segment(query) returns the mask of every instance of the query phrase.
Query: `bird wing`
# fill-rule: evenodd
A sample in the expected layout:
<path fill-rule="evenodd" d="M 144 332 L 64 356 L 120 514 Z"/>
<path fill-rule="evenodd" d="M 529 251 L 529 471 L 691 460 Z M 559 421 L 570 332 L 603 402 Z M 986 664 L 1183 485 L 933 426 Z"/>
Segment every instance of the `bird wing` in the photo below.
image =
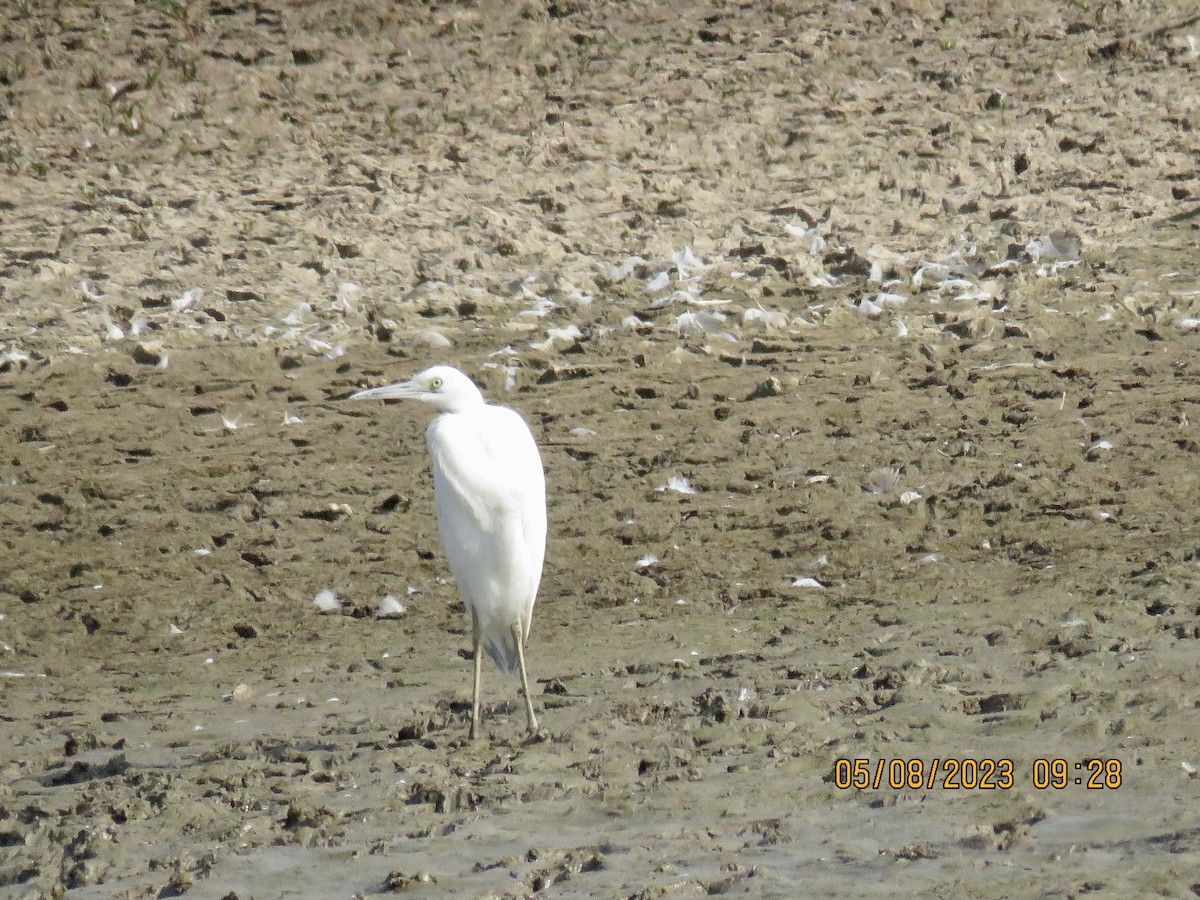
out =
<path fill-rule="evenodd" d="M 475 612 L 486 635 L 505 641 L 506 630 L 517 620 L 528 631 L 545 553 L 546 519 L 544 474 L 538 449 L 527 424 L 514 410 L 490 405 L 464 413 L 444 414 L 433 421 L 426 436 L 433 463 L 436 502 L 442 542 L 465 603 Z"/>
<path fill-rule="evenodd" d="M 470 509 L 475 519 L 483 530 L 494 530 L 499 519 L 518 512 L 530 525 L 545 519 L 545 486 L 540 454 L 527 424 L 514 410 L 489 405 L 466 414 L 446 414 L 436 418 L 427 431 L 427 440 L 435 471 L 449 490 Z"/>

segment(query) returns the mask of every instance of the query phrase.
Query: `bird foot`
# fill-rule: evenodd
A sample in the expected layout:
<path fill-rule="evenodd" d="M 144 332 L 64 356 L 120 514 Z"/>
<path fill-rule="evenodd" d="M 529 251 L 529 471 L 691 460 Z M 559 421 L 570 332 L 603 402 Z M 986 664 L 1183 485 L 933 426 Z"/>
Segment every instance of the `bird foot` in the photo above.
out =
<path fill-rule="evenodd" d="M 537 728 L 527 729 L 521 741 L 522 744 L 527 746 L 549 742 L 551 739 L 549 735 Z"/>

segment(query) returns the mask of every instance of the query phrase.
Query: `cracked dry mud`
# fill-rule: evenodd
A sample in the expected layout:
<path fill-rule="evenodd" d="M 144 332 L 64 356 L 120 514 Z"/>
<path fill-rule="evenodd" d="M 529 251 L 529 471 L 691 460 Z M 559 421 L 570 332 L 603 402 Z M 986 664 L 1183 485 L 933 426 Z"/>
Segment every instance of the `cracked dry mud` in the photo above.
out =
<path fill-rule="evenodd" d="M 63 2 L 0 9 L 0 671 L 0 895 L 7 897 L 664 896 L 891 896 L 1192 896 L 1200 852 L 1197 802 L 1200 345 L 1197 23 L 1187 3 L 469 3 Z M 341 404 L 354 388 L 408 376 L 434 360 L 455 363 L 531 421 L 548 469 L 551 541 L 529 652 L 544 735 L 527 743 L 515 681 L 487 672 L 485 738 L 468 744 L 469 634 L 437 540 L 420 408 Z M 838 787 L 834 761 L 1011 760 L 1012 787 L 888 786 Z M 1118 761 L 1101 789 L 1039 787 L 1037 760 Z M 393 619 L 373 615 L 388 593 L 407 608 Z M 321 616 L 312 600 L 329 588 L 343 605 Z"/>

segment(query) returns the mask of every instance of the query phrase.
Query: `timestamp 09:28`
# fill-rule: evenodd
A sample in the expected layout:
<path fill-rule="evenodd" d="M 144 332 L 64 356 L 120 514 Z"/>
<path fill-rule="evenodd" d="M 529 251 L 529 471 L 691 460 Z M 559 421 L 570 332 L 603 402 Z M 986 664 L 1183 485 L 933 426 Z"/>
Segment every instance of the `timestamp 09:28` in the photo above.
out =
<path fill-rule="evenodd" d="M 839 758 L 835 761 L 832 780 L 837 789 L 950 790 L 1010 790 L 1018 785 L 1018 767 L 1011 758 L 937 758 L 929 760 L 896 758 L 875 760 Z M 1122 785 L 1122 762 L 1115 758 L 1089 758 L 1076 761 L 1059 758 L 1036 758 L 1026 770 L 1029 785 L 1038 790 L 1061 790 L 1073 785 L 1093 790 L 1116 790 Z"/>

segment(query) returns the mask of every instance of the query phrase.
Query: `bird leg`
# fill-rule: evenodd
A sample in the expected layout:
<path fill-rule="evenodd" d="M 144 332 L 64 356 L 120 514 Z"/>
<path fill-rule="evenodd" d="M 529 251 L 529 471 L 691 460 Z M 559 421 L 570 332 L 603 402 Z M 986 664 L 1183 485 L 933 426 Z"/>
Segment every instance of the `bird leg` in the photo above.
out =
<path fill-rule="evenodd" d="M 520 622 L 513 624 L 512 629 L 516 644 L 518 657 L 519 669 L 526 707 L 527 715 L 527 731 L 532 734 L 536 734 L 539 729 L 533 705 L 527 677 L 527 673 L 523 649 L 523 628 Z"/>
<path fill-rule="evenodd" d="M 475 740 L 478 736 L 480 730 L 481 708 L 481 678 L 483 654 L 483 640 L 476 613 L 472 609 L 471 614 L 473 639 L 474 665 L 472 715 L 469 736 L 469 740 Z"/>

